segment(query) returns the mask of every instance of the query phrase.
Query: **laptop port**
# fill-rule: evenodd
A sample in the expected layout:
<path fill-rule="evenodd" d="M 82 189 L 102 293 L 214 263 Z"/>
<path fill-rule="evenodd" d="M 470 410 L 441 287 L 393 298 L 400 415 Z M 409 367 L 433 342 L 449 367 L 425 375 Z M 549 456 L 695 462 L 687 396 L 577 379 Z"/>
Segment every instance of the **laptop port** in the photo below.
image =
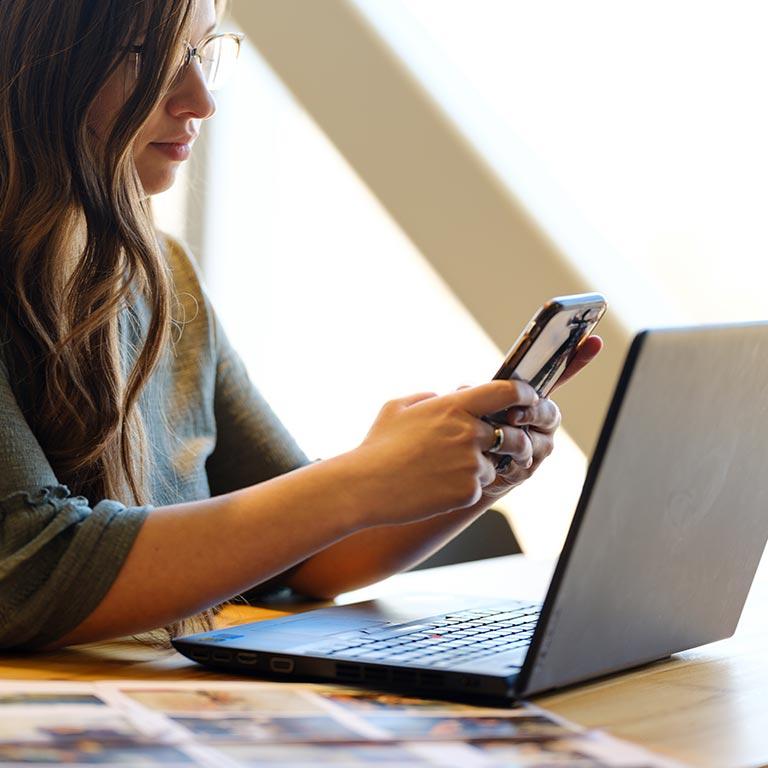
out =
<path fill-rule="evenodd" d="M 272 658 L 270 661 L 270 667 L 271 671 L 279 673 L 288 674 L 292 673 L 294 669 L 294 660 L 283 658 Z"/>
<path fill-rule="evenodd" d="M 393 669 L 392 674 L 392 679 L 394 683 L 416 684 L 418 677 L 417 672 L 413 670 L 399 669 Z"/>
<path fill-rule="evenodd" d="M 342 679 L 361 679 L 361 666 L 357 664 L 343 663 L 336 663 L 336 676 Z"/>
<path fill-rule="evenodd" d="M 382 682 L 389 680 L 389 670 L 383 667 L 363 666 L 363 676 L 365 680 Z"/>
<path fill-rule="evenodd" d="M 232 659 L 232 651 L 217 649 L 212 651 L 211 659 L 216 662 L 230 662 Z"/>
<path fill-rule="evenodd" d="M 423 686 L 430 687 L 442 687 L 444 684 L 444 675 L 440 673 L 430 672 L 420 672 L 420 681 Z"/>
<path fill-rule="evenodd" d="M 251 652 L 237 652 L 235 657 L 238 662 L 245 665 L 256 665 L 258 658 L 258 654 Z"/>
<path fill-rule="evenodd" d="M 189 654 L 191 658 L 197 661 L 208 661 L 210 657 L 209 651 L 204 649 L 192 649 Z"/>

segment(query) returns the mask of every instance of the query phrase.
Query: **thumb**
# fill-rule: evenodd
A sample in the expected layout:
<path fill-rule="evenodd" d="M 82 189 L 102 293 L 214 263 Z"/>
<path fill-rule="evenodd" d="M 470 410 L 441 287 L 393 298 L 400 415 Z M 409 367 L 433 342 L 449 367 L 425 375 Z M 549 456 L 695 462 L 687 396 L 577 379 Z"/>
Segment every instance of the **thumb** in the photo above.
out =
<path fill-rule="evenodd" d="M 566 382 L 574 376 L 598 355 L 603 346 L 603 342 L 601 338 L 596 336 L 587 337 L 577 351 L 575 356 L 566 369 L 558 381 L 553 390 Z"/>

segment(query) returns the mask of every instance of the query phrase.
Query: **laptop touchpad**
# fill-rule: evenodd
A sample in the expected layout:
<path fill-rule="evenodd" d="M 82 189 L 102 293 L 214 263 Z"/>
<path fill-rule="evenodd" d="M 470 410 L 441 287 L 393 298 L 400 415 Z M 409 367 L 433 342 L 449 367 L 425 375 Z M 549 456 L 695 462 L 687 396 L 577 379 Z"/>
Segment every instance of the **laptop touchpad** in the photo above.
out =
<path fill-rule="evenodd" d="M 368 620 L 358 615 L 325 615 L 314 613 L 303 618 L 298 617 L 285 621 L 258 623 L 249 628 L 248 641 L 261 645 L 265 643 L 295 646 L 318 642 L 329 636 L 344 632 L 352 631 L 372 626 L 381 625 L 381 621 Z"/>

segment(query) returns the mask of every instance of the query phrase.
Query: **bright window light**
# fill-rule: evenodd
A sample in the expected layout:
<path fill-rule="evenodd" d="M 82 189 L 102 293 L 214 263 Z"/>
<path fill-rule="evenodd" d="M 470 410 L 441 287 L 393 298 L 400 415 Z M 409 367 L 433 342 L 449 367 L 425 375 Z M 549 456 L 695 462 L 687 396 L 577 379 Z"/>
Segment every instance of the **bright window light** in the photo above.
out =
<path fill-rule="evenodd" d="M 629 325 L 637 327 L 656 323 L 759 319 L 766 318 L 765 286 L 768 275 L 768 231 L 763 224 L 768 206 L 768 103 L 764 97 L 768 58 L 768 5 L 757 0 L 705 3 L 688 0 L 653 0 L 639 4 L 605 0 L 524 2 L 513 0 L 354 0 L 456 124 L 461 128 L 570 258 L 609 292 L 613 311 L 620 311 Z"/>

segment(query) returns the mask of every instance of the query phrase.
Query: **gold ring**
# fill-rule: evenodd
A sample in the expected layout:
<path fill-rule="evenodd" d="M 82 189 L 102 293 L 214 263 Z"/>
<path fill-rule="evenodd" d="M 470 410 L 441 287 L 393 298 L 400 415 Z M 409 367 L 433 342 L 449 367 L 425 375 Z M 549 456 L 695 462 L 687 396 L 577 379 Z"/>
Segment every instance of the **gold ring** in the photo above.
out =
<path fill-rule="evenodd" d="M 505 437 L 503 429 L 500 427 L 496 427 L 494 430 L 494 441 L 492 445 L 488 450 L 491 452 L 495 452 L 499 451 L 502 447 L 504 442 Z"/>

